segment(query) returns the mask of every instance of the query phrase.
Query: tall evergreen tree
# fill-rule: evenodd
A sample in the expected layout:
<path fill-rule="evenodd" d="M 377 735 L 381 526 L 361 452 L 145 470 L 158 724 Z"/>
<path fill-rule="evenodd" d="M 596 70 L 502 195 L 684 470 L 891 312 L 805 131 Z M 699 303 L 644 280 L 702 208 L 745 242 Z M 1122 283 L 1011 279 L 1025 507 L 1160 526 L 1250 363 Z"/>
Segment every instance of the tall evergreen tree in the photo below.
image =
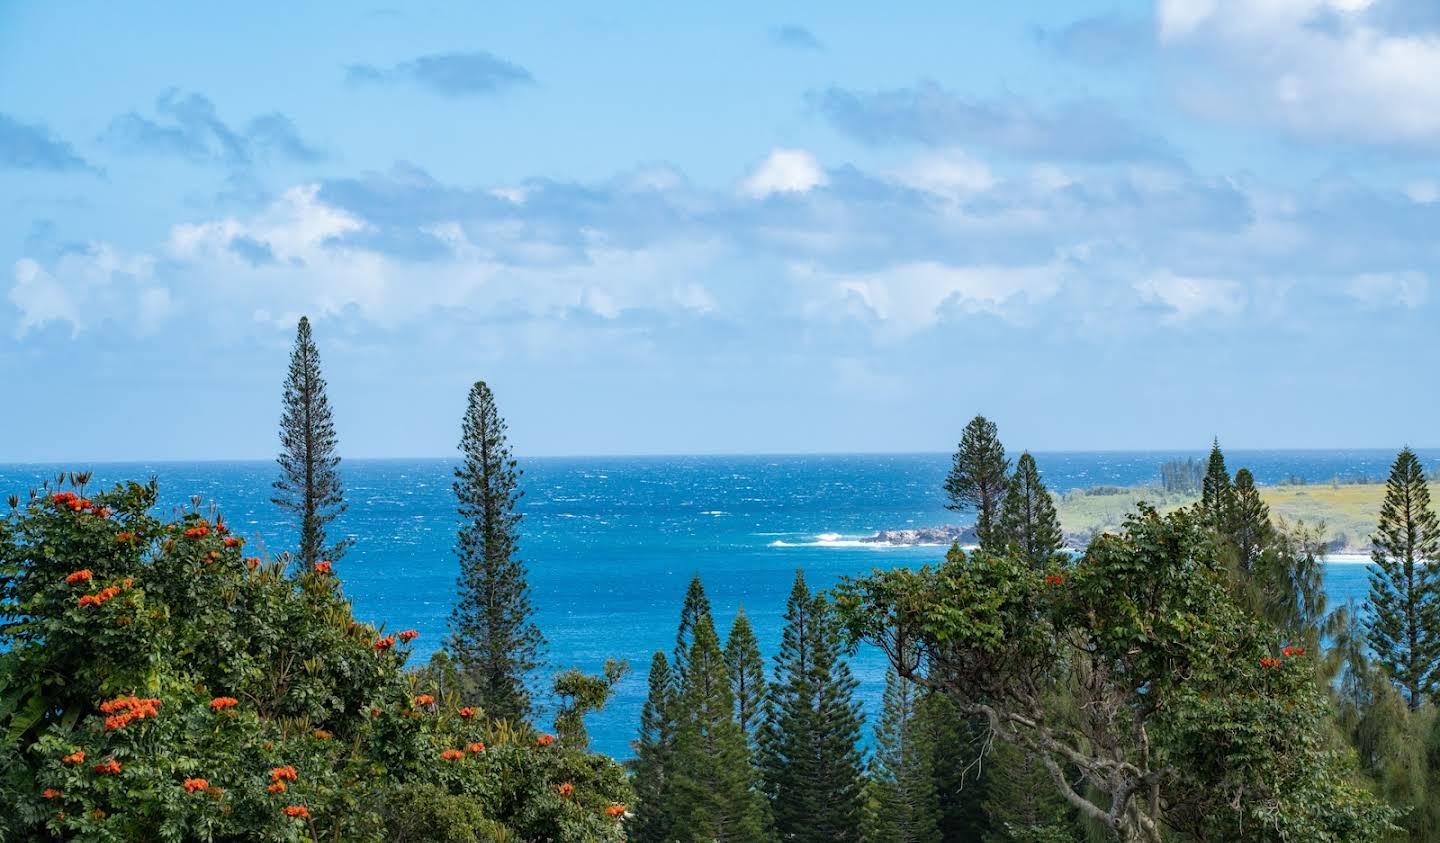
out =
<path fill-rule="evenodd" d="M 991 761 L 991 775 L 984 806 L 991 830 L 984 837 L 985 843 L 1079 843 L 1083 839 L 1076 814 L 1059 795 L 1049 773 L 1035 756 L 1002 741 L 996 745 Z"/>
<path fill-rule="evenodd" d="M 1009 464 L 995 424 L 978 414 L 965 428 L 944 487 L 950 502 L 946 508 L 957 511 L 974 509 L 976 513 L 975 531 L 981 547 L 990 549 L 995 540 L 994 534 L 998 522 L 1002 501 L 1007 489 Z"/>
<path fill-rule="evenodd" d="M 490 719 L 525 719 L 532 711 L 527 679 L 540 662 L 545 641 L 534 621 L 525 564 L 517 556 L 518 531 L 521 517 L 515 508 L 522 494 L 517 485 L 521 473 L 506 441 L 506 426 L 497 409 L 492 392 L 484 382 L 477 382 L 471 389 L 462 429 L 462 466 L 456 470 L 453 488 L 458 500 L 461 524 L 455 549 L 460 562 L 459 599 L 452 612 L 448 648 L 469 686 L 467 700 L 481 706 Z"/>
<path fill-rule="evenodd" d="M 675 745 L 675 700 L 674 678 L 663 652 L 657 651 L 652 658 L 649 674 L 649 692 L 642 708 L 638 738 L 633 744 L 635 755 L 630 764 L 636 800 L 635 808 L 627 823 L 629 839 L 637 843 L 665 843 L 675 839 L 672 768 Z"/>
<path fill-rule="evenodd" d="M 893 668 L 887 671 L 881 718 L 875 730 L 875 741 L 870 763 L 863 828 L 865 841 L 879 843 L 941 843 L 939 802 L 935 788 L 932 748 L 925 745 L 917 710 L 920 691 L 914 683 L 902 677 Z"/>
<path fill-rule="evenodd" d="M 677 685 L 687 682 L 687 665 L 689 654 L 693 644 L 694 629 L 701 618 L 710 616 L 711 606 L 698 573 L 692 576 L 683 601 L 680 619 L 677 631 L 676 644 L 672 660 L 672 671 Z"/>
<path fill-rule="evenodd" d="M 1246 468 L 1241 468 L 1235 473 L 1228 537 L 1243 571 L 1250 572 L 1271 538 L 1273 530 L 1270 522 L 1268 506 L 1264 503 L 1254 483 L 1253 474 Z"/>
<path fill-rule="evenodd" d="M 327 528 L 346 508 L 338 467 L 341 458 L 335 452 L 338 443 L 319 358 L 308 318 L 300 317 L 283 393 L 283 407 L 280 428 L 281 451 L 277 460 L 282 472 L 273 485 L 272 502 L 297 519 L 299 532 L 298 561 L 306 569 L 323 560 L 336 561 L 341 558 L 350 542 L 348 538 L 327 546 Z"/>
<path fill-rule="evenodd" d="M 1063 546 L 1063 537 L 1053 500 L 1041 478 L 1034 458 L 1027 450 L 1019 458 L 1002 505 L 995 544 L 997 550 L 1011 550 L 1020 554 L 1037 570 L 1043 568 Z"/>
<path fill-rule="evenodd" d="M 1233 487 L 1217 437 L 1213 442 L 1202 486 L 1201 508 L 1208 522 L 1213 528 L 1223 531 L 1229 525 L 1233 501 Z"/>
<path fill-rule="evenodd" d="M 922 746 L 928 750 L 939 810 L 939 826 L 944 843 L 969 843 L 982 840 L 991 829 L 988 818 L 983 808 L 993 777 L 987 760 L 983 758 L 989 727 L 984 721 L 966 716 L 959 712 L 953 699 L 945 693 L 933 691 L 922 694 L 918 702 L 917 717 Z"/>
<path fill-rule="evenodd" d="M 763 661 L 754 633 L 742 606 L 737 614 L 726 642 L 725 658 L 736 702 L 737 722 L 751 747 L 755 745 L 767 695 Z"/>
<path fill-rule="evenodd" d="M 666 802 L 676 818 L 673 839 L 701 843 L 747 843 L 772 839 L 768 807 L 758 785 L 756 772 L 750 761 L 750 750 L 735 717 L 735 704 L 723 654 L 709 613 L 704 613 L 694 623 L 686 671 L 677 704 L 679 713 L 673 767 L 674 797 Z"/>
<path fill-rule="evenodd" d="M 1440 561 L 1440 523 L 1431 505 L 1425 473 L 1418 457 L 1407 447 L 1400 452 L 1392 467 L 1373 542 L 1366 636 L 1384 673 L 1402 690 L 1411 709 L 1418 708 L 1425 699 L 1435 699 L 1440 687 Z"/>
<path fill-rule="evenodd" d="M 769 710 L 762 737 L 762 768 L 777 830 L 785 841 L 858 841 L 863 801 L 862 759 L 857 747 L 862 722 L 858 704 L 853 699 L 856 683 L 842 657 L 843 645 L 837 624 L 823 595 L 811 595 L 802 574 L 798 570 L 785 615 L 786 624 L 777 656 Z"/>

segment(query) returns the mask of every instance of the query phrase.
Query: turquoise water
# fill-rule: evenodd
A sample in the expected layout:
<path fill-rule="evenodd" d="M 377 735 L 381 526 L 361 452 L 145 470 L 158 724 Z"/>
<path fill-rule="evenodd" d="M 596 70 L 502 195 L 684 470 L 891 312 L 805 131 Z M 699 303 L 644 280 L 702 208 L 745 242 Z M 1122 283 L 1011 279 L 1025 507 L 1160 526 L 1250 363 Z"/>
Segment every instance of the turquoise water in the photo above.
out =
<path fill-rule="evenodd" d="M 943 557 L 944 547 L 864 547 L 853 540 L 881 529 L 967 523 L 967 517 L 944 510 L 941 483 L 949 464 L 948 454 L 913 455 L 525 458 L 522 552 L 529 565 L 539 624 L 549 641 L 548 663 L 556 670 L 572 666 L 595 670 L 609 657 L 628 659 L 632 667 L 611 706 L 589 721 L 597 749 L 627 757 L 645 690 L 645 670 L 655 649 L 671 650 L 680 601 L 691 574 L 701 573 L 723 634 L 741 604 L 751 617 L 768 660 L 778 642 L 783 605 L 796 569 L 803 568 L 812 587 L 829 588 L 839 577 L 881 567 L 922 564 Z M 355 549 L 336 567 L 361 619 L 422 632 L 416 650 L 423 656 L 443 641 L 457 569 L 452 547 L 456 526 L 448 460 L 349 460 L 341 466 L 350 508 L 339 528 L 357 538 Z M 295 533 L 268 501 L 275 468 L 268 461 L 74 465 L 93 470 L 98 484 L 157 476 L 166 508 L 187 504 L 193 494 L 217 503 L 233 528 L 273 553 L 290 547 Z M 1248 465 L 1262 484 L 1297 476 L 1318 483 L 1337 477 L 1384 477 L 1394 453 L 1386 451 L 1259 451 L 1227 454 L 1232 469 Z M 1051 489 L 1059 492 L 1101 484 L 1134 484 L 1154 479 L 1163 460 L 1197 453 L 1038 453 L 1037 460 Z M 1365 596 L 1364 564 L 1331 564 L 1325 582 L 1334 602 Z M 0 495 L 21 494 L 62 468 L 55 465 L 0 465 Z M 866 706 L 877 705 L 883 685 L 884 662 L 877 652 L 863 651 L 852 661 Z M 1440 450 L 1420 453 L 1428 466 L 1440 461 Z"/>

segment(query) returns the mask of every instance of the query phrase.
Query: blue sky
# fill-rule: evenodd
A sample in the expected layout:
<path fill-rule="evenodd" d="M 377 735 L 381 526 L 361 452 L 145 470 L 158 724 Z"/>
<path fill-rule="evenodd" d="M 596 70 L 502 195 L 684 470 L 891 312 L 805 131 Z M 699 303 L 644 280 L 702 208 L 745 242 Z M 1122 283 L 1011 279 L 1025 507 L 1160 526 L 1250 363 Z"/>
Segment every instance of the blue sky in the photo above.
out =
<path fill-rule="evenodd" d="M 248 458 L 272 454 L 285 360 L 299 314 L 314 320 L 347 456 L 452 454 L 468 384 L 482 378 L 494 387 L 521 454 L 949 450 L 970 415 L 986 412 L 1014 450 L 1202 447 L 1214 434 L 1235 448 L 1440 445 L 1436 278 L 1440 257 L 1440 5 L 1416 0 L 1177 0 L 1094 2 L 1011 4 L 628 4 L 547 4 L 543 14 L 515 4 L 0 4 L 0 460 Z"/>

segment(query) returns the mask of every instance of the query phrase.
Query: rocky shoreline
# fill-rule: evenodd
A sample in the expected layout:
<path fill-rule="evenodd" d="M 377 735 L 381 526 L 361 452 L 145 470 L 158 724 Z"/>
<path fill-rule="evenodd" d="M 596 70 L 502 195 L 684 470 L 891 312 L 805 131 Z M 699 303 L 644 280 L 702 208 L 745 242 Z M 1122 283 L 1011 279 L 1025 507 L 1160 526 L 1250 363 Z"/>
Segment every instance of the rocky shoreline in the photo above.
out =
<path fill-rule="evenodd" d="M 946 546 L 958 542 L 963 548 L 979 544 L 973 525 L 947 526 L 880 530 L 871 536 L 858 538 L 859 543 L 880 544 L 894 546 L 920 546 L 937 545 Z M 1064 547 L 1069 550 L 1083 551 L 1094 537 L 1092 532 L 1067 532 L 1064 536 Z M 1368 555 L 1371 549 L 1369 545 L 1358 547 L 1333 541 L 1326 549 L 1327 554 L 1347 556 Z"/>

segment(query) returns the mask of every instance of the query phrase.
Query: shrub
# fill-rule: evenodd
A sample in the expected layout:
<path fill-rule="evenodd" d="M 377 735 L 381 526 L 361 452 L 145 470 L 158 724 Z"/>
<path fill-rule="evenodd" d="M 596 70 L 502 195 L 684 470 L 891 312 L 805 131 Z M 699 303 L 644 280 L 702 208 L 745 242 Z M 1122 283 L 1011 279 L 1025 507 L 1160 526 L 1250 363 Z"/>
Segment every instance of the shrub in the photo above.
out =
<path fill-rule="evenodd" d="M 488 721 L 482 714 L 461 715 L 455 692 L 434 682 L 434 672 L 405 670 L 413 633 L 392 634 L 355 620 L 334 574 L 251 557 L 218 515 L 191 511 L 167 523 L 154 517 L 157 489 L 130 483 L 87 499 L 81 489 L 41 494 L 0 520 L 0 796 L 0 839 L 79 839 L 100 841 L 491 840 L 619 841 L 620 825 L 606 811 L 629 798 L 623 772 L 613 761 L 545 740 L 528 725 Z"/>

